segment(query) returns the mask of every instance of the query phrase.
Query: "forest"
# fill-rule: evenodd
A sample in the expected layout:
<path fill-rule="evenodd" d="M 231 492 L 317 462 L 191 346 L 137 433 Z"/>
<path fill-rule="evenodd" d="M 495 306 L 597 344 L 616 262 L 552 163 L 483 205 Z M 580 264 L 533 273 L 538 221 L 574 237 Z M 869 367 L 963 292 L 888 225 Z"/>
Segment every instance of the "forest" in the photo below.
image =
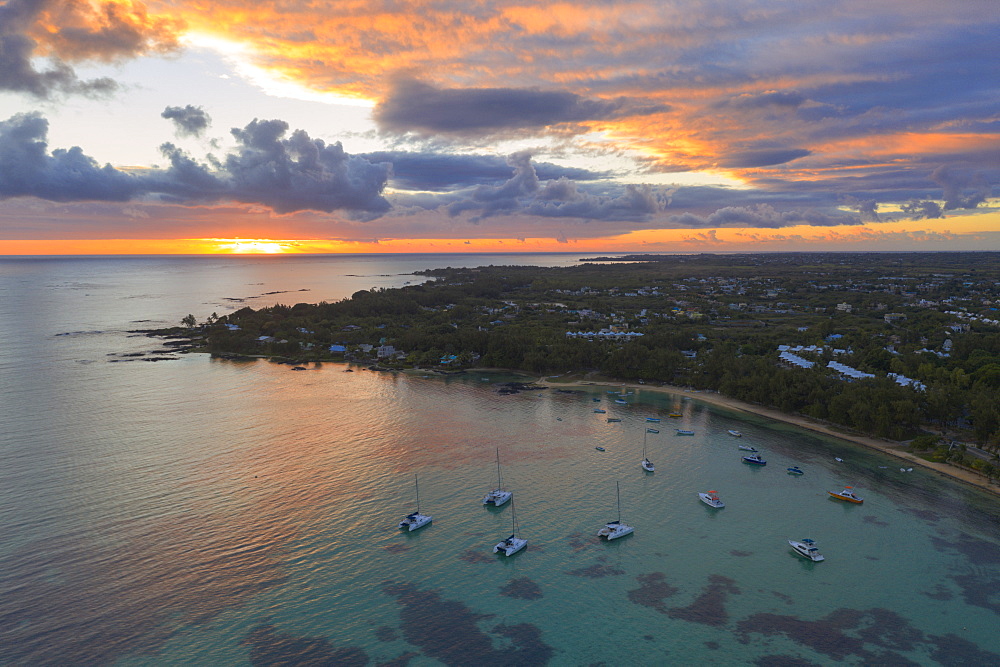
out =
<path fill-rule="evenodd" d="M 571 267 L 493 266 L 436 269 L 424 273 L 425 282 L 394 289 L 362 290 L 337 303 L 279 305 L 259 309 L 243 308 L 199 323 L 192 314 L 184 319 L 184 331 L 201 349 L 220 356 L 263 356 L 295 362 L 346 360 L 382 369 L 427 368 L 453 371 L 473 367 L 507 368 L 534 374 L 597 373 L 606 378 L 715 390 L 726 396 L 839 425 L 858 432 L 909 443 L 910 448 L 933 460 L 948 460 L 996 477 L 1000 471 L 1000 321 L 1000 253 L 780 253 L 747 255 L 676 255 L 600 258 Z M 778 348 L 795 351 L 799 366 L 781 358 Z M 980 446 L 978 454 L 952 444 L 953 439 Z M 850 377 L 830 366 L 831 362 L 855 370 L 860 377 Z"/>

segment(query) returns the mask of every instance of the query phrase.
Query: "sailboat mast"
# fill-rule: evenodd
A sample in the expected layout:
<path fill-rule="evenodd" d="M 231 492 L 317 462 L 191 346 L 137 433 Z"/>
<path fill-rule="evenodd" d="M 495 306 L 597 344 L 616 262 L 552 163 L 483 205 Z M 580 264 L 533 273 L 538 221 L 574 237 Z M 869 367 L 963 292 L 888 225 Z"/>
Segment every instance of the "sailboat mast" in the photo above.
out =
<path fill-rule="evenodd" d="M 415 475 L 415 482 L 416 500 L 417 512 L 419 515 L 419 491 L 418 478 L 416 473 Z"/>
<path fill-rule="evenodd" d="M 618 513 L 618 522 L 620 523 L 621 519 L 620 504 L 620 486 L 618 481 L 616 479 L 616 494 Z"/>
<path fill-rule="evenodd" d="M 496 453 L 497 468 L 498 476 L 498 489 L 503 489 L 502 481 L 500 464 L 499 457 L 499 449 L 497 446 Z"/>

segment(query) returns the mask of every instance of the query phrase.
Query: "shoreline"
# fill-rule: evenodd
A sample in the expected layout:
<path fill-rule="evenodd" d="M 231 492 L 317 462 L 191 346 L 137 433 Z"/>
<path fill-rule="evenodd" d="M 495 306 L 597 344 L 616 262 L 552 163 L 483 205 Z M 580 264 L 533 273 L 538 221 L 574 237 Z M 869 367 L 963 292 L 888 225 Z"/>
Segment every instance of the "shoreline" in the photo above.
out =
<path fill-rule="evenodd" d="M 534 383 L 549 388 L 559 388 L 593 386 L 625 388 L 683 396 L 734 411 L 748 413 L 833 437 L 886 454 L 988 492 L 1000 498 L 1000 486 L 978 473 L 944 463 L 930 462 L 900 449 L 901 443 L 858 434 L 846 433 L 804 416 L 788 414 L 769 408 L 726 397 L 714 392 L 691 390 L 669 385 L 655 385 L 599 380 L 576 380 L 564 382 L 553 381 L 548 378 L 558 376 L 543 376 Z"/>

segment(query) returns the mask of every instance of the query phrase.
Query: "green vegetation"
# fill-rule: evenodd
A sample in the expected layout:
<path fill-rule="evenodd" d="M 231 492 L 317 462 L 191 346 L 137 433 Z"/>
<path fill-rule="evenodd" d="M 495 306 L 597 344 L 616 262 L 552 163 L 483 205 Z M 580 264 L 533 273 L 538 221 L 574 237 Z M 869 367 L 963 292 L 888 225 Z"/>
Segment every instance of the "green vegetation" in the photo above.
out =
<path fill-rule="evenodd" d="M 799 254 L 643 257 L 647 261 L 591 263 L 565 268 L 517 267 L 446 268 L 425 272 L 432 281 L 402 288 L 361 291 L 338 303 L 281 305 L 257 310 L 245 308 L 221 317 L 214 315 L 188 333 L 217 355 L 260 355 L 297 361 L 345 359 L 392 368 L 412 367 L 458 369 L 474 366 L 518 369 L 541 375 L 590 370 L 612 378 L 692 387 L 834 423 L 862 433 L 899 440 L 913 439 L 912 448 L 935 460 L 949 460 L 996 477 L 1000 439 L 1000 322 L 1000 255 L 992 253 L 897 254 Z M 813 367 L 803 368 L 779 359 L 779 346 L 789 346 L 795 356 Z M 831 361 L 873 376 L 854 380 L 827 366 Z M 986 450 L 972 453 L 948 444 L 953 437 L 973 441 Z M 903 386 L 906 377 L 919 384 Z"/>

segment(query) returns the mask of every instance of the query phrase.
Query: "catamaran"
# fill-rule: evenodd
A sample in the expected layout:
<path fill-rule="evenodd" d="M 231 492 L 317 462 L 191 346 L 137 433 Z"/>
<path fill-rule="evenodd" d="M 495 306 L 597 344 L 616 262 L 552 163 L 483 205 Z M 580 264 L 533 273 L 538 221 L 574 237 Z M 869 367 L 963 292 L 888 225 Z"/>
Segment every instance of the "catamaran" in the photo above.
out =
<path fill-rule="evenodd" d="M 634 527 L 628 525 L 621 522 L 620 501 L 620 493 L 619 484 L 616 480 L 616 492 L 618 511 L 618 519 L 608 523 L 597 532 L 598 537 L 604 537 L 608 541 L 619 538 L 634 532 Z"/>
<path fill-rule="evenodd" d="M 648 458 L 646 454 L 646 441 L 649 430 L 648 428 L 644 433 L 643 444 L 643 458 L 641 462 L 641 467 L 646 471 L 650 472 L 654 472 L 655 469 L 653 464 Z"/>
<path fill-rule="evenodd" d="M 432 522 L 433 516 L 421 514 L 419 508 L 419 489 L 417 476 L 415 473 L 416 507 L 416 511 L 406 516 L 397 526 L 401 529 L 405 529 L 408 531 L 414 531 Z"/>
<path fill-rule="evenodd" d="M 511 535 L 507 538 L 497 543 L 493 548 L 493 553 L 504 553 L 505 556 L 510 556 L 527 547 L 527 540 L 517 536 L 519 532 L 514 509 L 514 502 L 511 500 L 512 531 Z"/>
<path fill-rule="evenodd" d="M 499 456 L 499 448 L 497 448 L 496 456 L 498 480 L 497 488 L 487 493 L 482 500 L 482 505 L 491 505 L 499 507 L 511 499 L 513 495 L 512 491 L 504 490 L 502 480 Z"/>

